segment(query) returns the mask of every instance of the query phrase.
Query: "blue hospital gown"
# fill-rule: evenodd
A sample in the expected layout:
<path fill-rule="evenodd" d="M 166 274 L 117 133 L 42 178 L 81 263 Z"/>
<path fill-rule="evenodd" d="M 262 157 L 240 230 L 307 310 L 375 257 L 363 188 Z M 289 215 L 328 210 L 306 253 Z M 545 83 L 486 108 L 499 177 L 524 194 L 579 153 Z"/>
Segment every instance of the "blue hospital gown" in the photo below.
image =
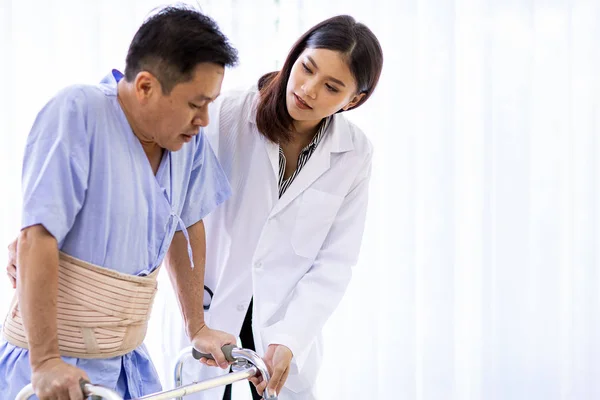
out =
<path fill-rule="evenodd" d="M 98 85 L 72 86 L 58 93 L 39 113 L 27 141 L 23 169 L 23 195 L 22 228 L 41 223 L 57 240 L 60 249 L 68 254 L 91 263 L 133 275 L 146 275 L 159 266 L 165 256 L 176 230 L 188 227 L 201 220 L 231 195 L 230 186 L 209 144 L 202 132 L 176 152 L 164 152 L 156 177 L 139 141 L 133 133 L 117 100 L 117 83 L 123 76 L 115 69 Z M 93 383 L 116 389 L 126 398 L 143 396 L 161 390 L 159 379 L 146 349 L 144 345 L 124 356 L 98 360 L 63 357 L 65 361 L 85 370 Z M 2 398 L 12 399 L 31 379 L 27 350 L 13 346 L 3 339 L 0 343 L 0 391 Z"/>

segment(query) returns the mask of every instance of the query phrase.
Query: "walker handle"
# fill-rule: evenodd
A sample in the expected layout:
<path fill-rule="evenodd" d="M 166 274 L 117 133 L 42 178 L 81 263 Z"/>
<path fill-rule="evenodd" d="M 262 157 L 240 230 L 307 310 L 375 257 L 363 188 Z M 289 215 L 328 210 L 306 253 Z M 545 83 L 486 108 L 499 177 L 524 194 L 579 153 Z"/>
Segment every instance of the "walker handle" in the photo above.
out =
<path fill-rule="evenodd" d="M 233 362 L 236 360 L 235 359 L 232 355 L 232 351 L 235 347 L 235 346 L 231 344 L 226 344 L 228 345 L 224 345 L 221 349 L 224 354 L 227 361 L 229 362 Z M 197 350 L 194 347 L 192 350 L 192 355 L 196 360 L 200 360 L 200 358 L 204 358 L 203 357 L 207 359 L 214 360 L 213 355 L 209 354 L 202 353 Z"/>

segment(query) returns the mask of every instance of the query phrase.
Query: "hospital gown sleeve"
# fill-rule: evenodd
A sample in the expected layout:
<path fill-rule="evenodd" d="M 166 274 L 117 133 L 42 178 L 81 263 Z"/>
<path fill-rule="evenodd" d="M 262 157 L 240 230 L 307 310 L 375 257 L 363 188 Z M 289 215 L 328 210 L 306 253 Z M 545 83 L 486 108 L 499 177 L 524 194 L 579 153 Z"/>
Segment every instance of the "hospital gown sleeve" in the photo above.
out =
<path fill-rule="evenodd" d="M 60 246 L 73 225 L 75 219 L 85 200 L 90 160 L 89 147 L 90 140 L 86 128 L 86 108 L 85 95 L 81 89 L 71 87 L 60 92 L 39 112 L 28 137 L 25 149 L 22 174 L 22 214 L 21 229 L 38 224 L 43 225 L 55 238 Z"/>
<path fill-rule="evenodd" d="M 232 191 L 226 176 L 203 131 L 197 137 L 197 147 L 195 152 L 193 165 L 182 211 L 181 217 L 186 227 L 193 225 L 205 217 L 231 196 Z"/>

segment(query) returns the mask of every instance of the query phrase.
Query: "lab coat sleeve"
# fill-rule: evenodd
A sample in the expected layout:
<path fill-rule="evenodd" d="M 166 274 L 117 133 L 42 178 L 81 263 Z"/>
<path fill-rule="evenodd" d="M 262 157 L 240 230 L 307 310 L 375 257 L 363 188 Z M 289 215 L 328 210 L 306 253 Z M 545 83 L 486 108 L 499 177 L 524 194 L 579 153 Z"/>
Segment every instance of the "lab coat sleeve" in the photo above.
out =
<path fill-rule="evenodd" d="M 365 224 L 368 199 L 368 192 L 371 168 L 372 152 L 369 152 L 359 175 L 344 200 L 320 250 L 312 266 L 296 285 L 282 319 L 265 328 L 261 333 L 265 350 L 271 344 L 282 344 L 290 348 L 294 356 L 291 368 L 301 370 L 312 342 L 321 331 L 325 323 L 341 301 L 352 275 L 352 268 L 357 262 Z"/>
<path fill-rule="evenodd" d="M 207 126 L 203 129 L 205 136 L 209 143 L 212 149 L 215 154 L 219 155 L 219 145 L 220 125 L 221 121 L 220 116 L 222 108 L 223 102 L 223 97 L 219 97 L 215 102 L 209 104 L 209 122 Z"/>

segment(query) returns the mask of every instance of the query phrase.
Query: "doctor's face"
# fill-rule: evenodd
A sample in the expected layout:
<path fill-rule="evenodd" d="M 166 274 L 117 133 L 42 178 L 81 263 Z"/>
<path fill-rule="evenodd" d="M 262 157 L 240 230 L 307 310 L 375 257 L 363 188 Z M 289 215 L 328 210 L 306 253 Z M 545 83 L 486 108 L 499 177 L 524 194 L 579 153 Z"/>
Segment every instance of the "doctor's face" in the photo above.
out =
<path fill-rule="evenodd" d="M 326 49 L 307 48 L 298 58 L 292 67 L 286 90 L 286 103 L 288 112 L 293 119 L 297 121 L 318 123 L 324 118 L 334 114 L 343 108 L 348 109 L 363 96 L 356 96 L 356 82 L 342 53 Z"/>
<path fill-rule="evenodd" d="M 153 132 L 151 140 L 163 148 L 172 151 L 177 151 L 186 143 L 191 141 L 199 132 L 200 128 L 209 125 L 208 105 L 219 96 L 224 75 L 224 69 L 221 65 L 210 63 L 200 63 L 193 72 L 191 80 L 176 84 L 172 89 L 170 93 L 166 95 L 159 88 L 149 101 L 145 111 L 146 118 L 147 132 Z"/>

